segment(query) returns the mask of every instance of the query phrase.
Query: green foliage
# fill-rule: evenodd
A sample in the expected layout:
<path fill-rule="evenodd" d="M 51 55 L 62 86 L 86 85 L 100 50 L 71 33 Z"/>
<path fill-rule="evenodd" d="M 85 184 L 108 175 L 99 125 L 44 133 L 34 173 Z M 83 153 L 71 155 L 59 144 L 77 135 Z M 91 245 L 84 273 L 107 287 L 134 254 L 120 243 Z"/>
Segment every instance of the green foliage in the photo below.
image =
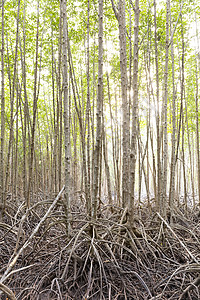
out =
<path fill-rule="evenodd" d="M 59 75 L 62 81 L 62 60 L 60 67 L 59 52 L 62 45 L 62 36 L 59 31 L 61 22 L 60 15 L 60 0 L 41 0 L 39 4 L 39 67 L 37 75 L 37 91 L 38 95 L 37 110 L 37 121 L 39 125 L 36 129 L 37 142 L 41 141 L 41 147 L 46 154 L 47 144 L 47 136 L 52 145 L 55 141 L 55 128 L 59 126 L 56 121 L 62 116 L 60 95 L 63 91 L 62 82 L 59 86 Z M 174 58 L 177 116 L 180 112 L 180 104 L 182 40 L 183 37 L 185 50 L 184 57 L 185 76 L 184 87 L 184 98 L 187 102 L 188 124 L 191 131 L 195 131 L 196 66 L 196 55 L 191 39 L 191 27 L 195 26 L 194 7 L 194 1 L 188 0 L 184 2 L 182 13 L 180 16 L 180 0 L 171 1 L 171 15 L 170 38 L 179 18 L 173 38 L 174 48 Z M 32 124 L 36 51 L 37 1 L 21 1 L 19 20 L 19 33 L 18 50 L 17 71 L 14 94 L 14 115 L 17 115 L 17 97 L 16 86 L 19 85 L 21 92 L 21 100 L 22 117 L 18 109 L 19 123 L 19 158 L 23 158 L 23 127 L 25 123 L 23 111 L 25 102 L 24 77 L 22 66 L 22 60 L 25 55 L 26 63 L 26 89 L 28 101 L 29 115 L 26 120 L 29 131 Z M 146 125 L 146 117 L 148 109 L 152 109 L 153 119 L 156 113 L 156 104 L 155 35 L 154 12 L 153 1 L 140 1 L 139 52 L 139 92 L 140 126 L 142 131 Z M 85 124 L 86 118 L 87 92 L 87 34 L 88 0 L 67 1 L 68 31 L 73 64 L 78 92 L 80 97 L 83 123 Z M 105 0 L 104 5 L 104 33 L 103 37 L 104 47 L 104 106 L 106 113 L 105 121 L 108 125 L 107 129 L 110 130 L 109 117 L 110 119 L 106 71 L 109 75 L 112 112 L 116 110 L 116 101 L 119 109 L 121 105 L 120 84 L 121 80 L 120 69 L 118 23 L 115 17 L 110 0 Z M 11 111 L 10 106 L 12 83 L 14 76 L 17 13 L 18 1 L 12 1 L 5 1 L 5 51 L 4 55 L 5 65 L 5 121 L 6 136 L 9 136 Z M 97 84 L 98 80 L 98 0 L 90 1 L 90 8 L 89 31 L 90 35 L 89 50 L 89 72 L 90 106 L 91 112 L 96 112 Z M 157 5 L 157 43 L 158 51 L 160 106 L 162 106 L 166 41 L 166 8 L 165 1 L 160 1 Z M 172 115 L 170 110 L 173 94 L 171 47 L 169 44 L 168 96 L 168 132 L 172 133 L 171 120 Z M 129 37 L 129 10 L 131 10 L 132 20 L 132 46 L 131 53 L 133 57 L 134 35 L 134 11 L 130 2 L 126 0 L 127 58 L 127 71 L 130 64 L 129 48 L 130 44 Z M 71 81 L 69 81 L 71 100 L 70 115 L 76 114 L 75 104 Z M 77 145 L 80 145 L 80 127 L 76 120 L 76 128 L 70 131 L 72 136 L 73 130 L 77 130 Z M 197 21 L 200 17 L 200 4 L 198 0 L 195 6 Z M 149 95 L 151 104 L 147 103 Z M 107 140 L 111 139 L 110 131 Z M 52 77 L 54 77 L 54 93 Z M 149 84 L 150 92 L 146 89 Z M 13 124 L 16 126 L 16 117 Z M 38 148 L 36 152 L 40 156 Z M 135 72 L 132 67 L 131 73 Z M 84 125 L 87 133 L 88 128 Z M 54 150 L 50 149 L 51 155 Z M 72 126 L 74 121 L 70 121 Z M 73 146 L 73 136 L 71 142 Z"/>

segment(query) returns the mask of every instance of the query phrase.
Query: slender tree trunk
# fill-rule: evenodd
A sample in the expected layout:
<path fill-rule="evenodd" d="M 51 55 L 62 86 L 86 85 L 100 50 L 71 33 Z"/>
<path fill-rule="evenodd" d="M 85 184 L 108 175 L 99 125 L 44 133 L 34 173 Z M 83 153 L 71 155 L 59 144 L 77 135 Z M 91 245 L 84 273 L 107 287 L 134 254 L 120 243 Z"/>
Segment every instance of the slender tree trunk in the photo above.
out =
<path fill-rule="evenodd" d="M 2 207 L 3 208 L 5 209 L 4 192 L 4 149 L 5 129 L 5 96 L 4 77 L 4 0 L 1 1 L 2 16 L 1 33 L 2 37 L 1 42 L 1 74 L 2 72 L 1 81 L 1 140 L 0 159 L 0 199 L 1 197 L 0 204 L 0 212 Z M 1 213 L 0 215 L 0 220 L 1 218 Z"/>
<path fill-rule="evenodd" d="M 35 136 L 36 121 L 37 111 L 37 88 L 38 68 L 38 55 L 39 35 L 39 3 L 38 1 L 37 14 L 37 24 L 36 43 L 36 57 L 34 75 L 34 86 L 33 105 L 33 118 L 31 132 L 31 139 L 30 152 L 29 171 L 28 183 L 27 196 L 27 206 L 29 209 L 30 205 L 30 199 L 31 187 L 33 179 L 33 166 L 34 162 Z"/>
<path fill-rule="evenodd" d="M 23 141 L 23 180 L 24 194 L 24 198 L 27 199 L 27 136 L 28 138 L 28 143 L 30 147 L 30 129 L 31 123 L 29 111 L 28 100 L 27 90 L 26 81 L 27 83 L 26 76 L 26 25 L 26 3 L 24 0 L 23 19 L 23 48 L 20 42 L 21 54 L 22 75 L 22 80 L 24 96 L 23 113 L 24 126 Z"/>
<path fill-rule="evenodd" d="M 74 130 L 73 135 L 73 148 L 74 152 L 73 165 L 73 178 L 74 182 L 73 186 L 74 190 L 74 195 L 77 191 L 78 187 L 78 179 L 80 175 L 79 173 L 78 175 L 78 164 L 77 147 L 77 121 L 75 113 L 74 112 L 73 121 L 73 126 Z"/>
<path fill-rule="evenodd" d="M 63 82 L 64 100 L 63 98 L 64 106 L 64 134 L 65 140 L 64 138 L 65 144 L 65 188 L 64 199 L 65 197 L 64 203 L 65 211 L 66 223 L 66 227 L 67 233 L 69 236 L 71 229 L 71 213 L 70 194 L 71 190 L 70 189 L 71 185 L 70 176 L 70 130 L 69 111 L 69 107 L 68 74 L 68 57 L 67 53 L 68 45 L 68 36 L 67 25 L 66 4 L 66 0 L 62 0 L 61 5 L 62 5 L 63 27 L 63 46 L 62 50 L 63 54 Z"/>
<path fill-rule="evenodd" d="M 170 177 L 169 197 L 169 205 L 171 213 L 172 215 L 173 213 L 174 196 L 175 184 L 175 167 L 176 163 L 175 158 L 176 134 L 176 97 L 175 82 L 174 63 L 174 46 L 173 39 L 172 37 L 171 44 L 171 50 L 172 70 L 172 79 L 173 89 L 172 108 L 172 128 L 173 126 L 172 133 L 172 141 L 171 158 Z M 172 28 L 172 23 L 171 26 Z"/>
<path fill-rule="evenodd" d="M 131 0 L 129 0 L 129 37 L 128 35 L 129 41 L 129 67 L 128 90 L 128 116 L 129 118 L 128 121 L 130 125 L 131 110 L 132 104 L 132 92 L 133 94 L 132 85 L 132 65 L 133 61 L 132 50 L 132 17 Z"/>
<path fill-rule="evenodd" d="M 15 49 L 14 64 L 13 79 L 12 84 L 12 86 L 10 82 L 10 130 L 8 150 L 6 168 L 5 180 L 4 189 L 4 193 L 6 193 L 9 177 L 9 173 L 10 159 L 11 161 L 11 165 L 12 167 L 13 159 L 13 155 L 12 157 L 13 149 L 13 143 L 14 133 L 13 129 L 14 117 L 14 104 L 15 92 L 15 88 L 17 73 L 18 50 L 19 34 L 19 19 L 20 5 L 20 1 L 18 1 L 17 23 L 16 34 Z M 10 64 L 8 59 L 8 67 L 9 71 L 8 71 L 10 74 Z M 13 172 L 13 168 L 11 168 L 11 177 L 12 179 Z M 5 196 L 4 198 L 4 203 L 5 201 Z M 5 202 L 4 205 L 5 207 Z"/>
<path fill-rule="evenodd" d="M 164 80 L 164 84 L 163 113 L 164 122 L 163 127 L 163 134 L 164 132 L 163 141 L 163 152 L 163 172 L 162 191 L 162 198 L 160 209 L 161 214 L 165 217 L 166 215 L 166 206 L 167 186 L 167 174 L 168 150 L 168 146 L 167 125 L 167 114 L 168 108 L 167 110 L 168 98 L 168 71 L 169 51 L 169 27 L 170 7 L 170 0 L 166 0 L 166 11 L 167 9 L 166 16 L 166 39 L 165 44 L 166 42 L 165 53 L 165 69 Z"/>
<path fill-rule="evenodd" d="M 194 172 L 193 165 L 192 154 L 191 143 L 191 139 L 189 127 L 188 120 L 188 113 L 187 104 L 188 106 L 187 101 L 185 97 L 185 112 L 186 116 L 185 114 L 187 129 L 187 135 L 188 145 L 189 155 L 190 169 L 190 173 L 191 185 L 192 193 L 193 203 L 193 207 L 195 207 L 195 197 L 194 180 Z"/>
<path fill-rule="evenodd" d="M 127 87 L 128 83 L 127 72 L 127 62 L 126 39 L 126 25 L 125 4 L 125 0 L 119 0 L 118 5 L 118 12 L 115 6 L 113 0 L 111 0 L 113 9 L 118 22 L 119 30 L 120 57 L 121 84 L 122 109 L 123 118 L 122 123 L 122 149 L 123 153 L 122 158 L 123 163 L 122 164 L 122 203 L 123 207 L 130 207 L 130 197 L 129 184 L 130 180 L 129 176 L 130 164 L 130 134 L 129 113 L 129 109 L 127 95 Z"/>
<path fill-rule="evenodd" d="M 119 190 L 118 183 L 117 175 L 116 156 L 116 152 L 114 136 L 113 119 L 113 112 L 112 114 L 111 100 L 110 89 L 109 76 L 107 71 L 107 78 L 108 94 L 109 108 L 111 124 L 111 129 L 112 145 L 112 155 L 113 165 L 114 177 L 114 181 L 115 191 L 117 191 Z M 116 197 L 118 193 L 116 193 L 115 197 Z"/>
<path fill-rule="evenodd" d="M 112 205 L 112 200 L 111 187 L 110 174 L 110 170 L 108 162 L 107 145 L 105 129 L 104 122 L 104 117 L 103 119 L 102 133 L 103 135 L 103 154 L 105 166 L 105 170 L 107 182 L 107 186 L 108 198 L 109 205 Z"/>
<path fill-rule="evenodd" d="M 185 147 L 184 143 L 185 139 L 185 124 L 184 115 L 183 113 L 182 120 L 182 152 L 183 170 L 184 189 L 184 199 L 185 211 L 187 215 L 187 182 L 186 173 L 185 154 Z M 181 17 L 181 27 L 182 45 L 182 49 L 181 68 L 181 103 L 183 108 L 183 103 L 185 95 L 185 69 L 184 65 L 185 51 L 185 46 L 183 29 L 182 14 Z M 185 109 L 186 111 L 186 108 Z"/>
<path fill-rule="evenodd" d="M 118 109 L 119 111 L 118 104 L 118 100 L 116 86 L 115 89 L 115 117 L 114 115 L 115 121 L 115 127 L 114 144 L 114 148 L 113 148 L 115 152 L 116 169 L 117 187 L 117 202 L 120 207 L 121 204 L 121 164 L 121 124 L 122 122 L 120 114 L 120 122 L 118 122 Z M 115 82 L 115 79 L 114 80 Z"/>
<path fill-rule="evenodd" d="M 87 165 L 88 175 L 87 182 L 88 198 L 91 199 L 91 168 L 90 149 L 90 53 L 89 49 L 90 43 L 90 29 L 89 25 L 90 21 L 90 0 L 88 0 L 88 7 L 87 12 L 88 16 L 87 19 L 87 54 L 86 52 L 87 64 L 86 70 L 87 78 L 87 95 L 86 114 L 86 118 L 87 138 Z M 88 207 L 88 211 L 91 212 L 91 202 L 89 199 Z"/>
<path fill-rule="evenodd" d="M 195 99 L 196 109 L 196 148 L 197 166 L 197 175 L 198 193 L 198 197 L 199 207 L 200 205 L 200 151 L 199 140 L 200 142 L 199 135 L 199 107 L 198 103 L 199 95 L 198 78 L 197 59 L 196 61 L 196 95 Z"/>
<path fill-rule="evenodd" d="M 93 56 L 93 85 L 92 106 L 91 112 L 92 130 L 92 156 L 91 179 L 91 186 L 93 189 L 94 183 L 94 158 L 95 140 L 95 130 L 94 126 L 95 120 L 95 108 L 96 90 L 97 90 L 96 83 L 96 70 L 95 66 L 96 66 L 95 62 L 96 52 L 96 41 L 95 39 L 96 37 L 94 33 L 94 37 Z"/>
<path fill-rule="evenodd" d="M 13 195 L 16 199 L 17 195 L 17 193 L 18 189 L 17 189 L 19 181 L 17 180 L 19 179 L 18 172 L 18 150 L 19 132 L 19 114 L 18 116 L 19 108 L 19 99 L 20 97 L 19 92 L 20 94 L 19 87 L 19 83 L 17 83 L 16 94 L 16 126 L 15 141 L 15 145 L 14 162 L 14 166 L 13 170 L 14 174 L 13 183 Z"/>
<path fill-rule="evenodd" d="M 130 147 L 130 132 L 129 115 L 129 111 L 127 97 L 127 86 L 128 82 L 127 73 L 127 64 L 126 41 L 126 30 L 125 7 L 125 0 L 120 0 L 118 6 L 119 13 L 118 17 L 119 29 L 120 53 L 120 59 L 121 81 L 122 105 L 123 120 L 122 131 L 122 144 L 123 150 L 122 161 L 123 159 L 122 168 L 122 199 L 123 207 L 130 207 L 130 201 L 129 180 L 129 175 L 130 161 L 129 157 L 130 155 L 129 151 Z"/>
<path fill-rule="evenodd" d="M 138 130 L 137 131 L 138 117 L 138 66 L 139 44 L 139 12 L 140 14 L 139 5 L 139 0 L 135 0 L 135 15 L 134 36 L 134 53 L 133 60 L 134 58 L 133 65 L 133 96 L 132 117 L 132 126 L 131 147 L 130 165 L 131 183 L 131 206 L 130 204 L 131 210 L 131 220 L 135 219 L 134 218 L 134 209 L 135 201 L 134 197 L 135 193 L 135 182 L 136 168 L 137 146 L 137 141 L 136 141 Z"/>
<path fill-rule="evenodd" d="M 96 140 L 94 152 L 94 176 L 93 197 L 93 201 L 92 206 L 93 204 L 92 215 L 95 219 L 96 218 L 97 212 L 97 199 L 98 193 L 100 186 L 100 162 L 101 146 L 102 124 L 102 119 L 103 97 L 103 0 L 99 0 L 99 32 L 98 39 L 99 43 L 98 62 L 98 78 L 97 99 L 97 105 L 96 118 L 97 122 L 96 131 Z"/>
<path fill-rule="evenodd" d="M 184 195 L 184 201 L 185 211 L 187 215 L 187 184 L 186 171 L 185 158 L 184 139 L 185 139 L 184 135 L 185 131 L 184 124 L 184 116 L 182 119 L 182 159 L 183 175 L 183 179 Z"/>
<path fill-rule="evenodd" d="M 150 134 L 151 148 L 152 152 L 153 168 L 153 179 L 154 195 L 156 201 L 157 190 L 156 183 L 156 162 L 154 148 L 154 142 L 152 129 L 150 130 Z"/>
<path fill-rule="evenodd" d="M 54 134 L 53 153 L 53 158 L 54 182 L 54 192 L 56 196 L 58 192 L 58 139 L 59 121 L 59 117 L 60 117 L 59 113 L 58 100 L 57 103 L 57 111 L 56 109 L 55 90 L 54 64 L 54 56 L 53 37 L 53 29 L 51 29 L 52 42 L 51 49 L 52 60 L 51 63 L 52 86 L 53 114 L 53 130 Z"/>
<path fill-rule="evenodd" d="M 63 113 L 62 96 L 61 77 L 61 71 L 62 65 L 61 67 L 62 55 L 61 51 L 62 49 L 62 19 L 61 14 L 62 16 L 62 9 L 60 4 L 60 9 L 59 28 L 59 39 L 58 66 L 58 108 L 57 106 L 58 111 L 59 127 L 59 135 L 58 140 L 59 138 L 58 145 L 58 170 L 59 186 L 59 190 L 61 190 L 62 180 L 62 154 L 63 130 Z"/>
<path fill-rule="evenodd" d="M 156 0 L 154 0 L 154 24 L 155 32 L 154 30 L 155 48 L 155 55 L 156 75 L 156 101 L 157 105 L 156 114 L 156 127 L 157 147 L 157 177 L 157 192 L 155 196 L 156 201 L 156 207 L 160 212 L 161 203 L 160 205 L 161 199 L 161 180 L 162 176 L 161 161 L 161 145 L 160 126 L 160 107 L 159 82 L 159 74 L 158 55 L 158 48 L 157 29 L 157 25 L 156 6 Z"/>
<path fill-rule="evenodd" d="M 77 114 L 79 122 L 80 134 L 81 140 L 81 144 L 82 150 L 81 148 L 82 156 L 82 182 L 81 187 L 83 187 L 83 182 L 84 184 L 84 189 L 86 201 L 86 204 L 88 215 L 91 215 L 90 208 L 91 207 L 90 202 L 91 200 L 89 196 L 88 187 L 88 177 L 86 159 L 86 150 L 85 135 L 85 131 L 84 127 L 82 114 L 83 114 L 80 102 L 80 97 L 78 91 L 76 80 L 73 67 L 71 54 L 69 42 L 68 43 L 68 53 L 70 60 L 70 74 L 72 86 L 73 93 L 75 105 L 75 107 Z M 77 95 L 78 97 L 78 103 L 77 100 Z"/>

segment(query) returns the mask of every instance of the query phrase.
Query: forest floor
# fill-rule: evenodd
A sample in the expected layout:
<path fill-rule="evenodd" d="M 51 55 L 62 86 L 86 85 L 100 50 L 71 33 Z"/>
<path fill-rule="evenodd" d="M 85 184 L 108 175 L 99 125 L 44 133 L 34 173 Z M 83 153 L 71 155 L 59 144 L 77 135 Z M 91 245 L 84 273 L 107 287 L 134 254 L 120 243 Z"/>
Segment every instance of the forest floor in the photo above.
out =
<path fill-rule="evenodd" d="M 125 219 L 126 211 L 116 206 L 111 213 L 109 206 L 103 206 L 99 211 L 98 219 L 94 221 L 89 220 L 85 213 L 84 207 L 78 203 L 73 208 L 72 217 L 72 236 L 67 238 L 65 226 L 65 218 L 61 201 L 56 201 L 49 211 L 48 210 L 52 202 L 43 199 L 41 194 L 41 199 L 32 209 L 25 213 L 22 206 L 14 205 L 8 202 L 6 212 L 0 225 L 0 299 L 36 300 L 71 299 L 75 300 L 92 299 L 107 299 L 111 300 L 136 299 L 180 299 L 189 299 L 196 300 L 200 298 L 200 212 L 192 210 L 185 213 L 181 207 L 176 209 L 171 223 L 165 220 L 157 213 L 144 206 L 137 214 L 135 222 L 136 228 L 132 229 L 128 226 Z"/>

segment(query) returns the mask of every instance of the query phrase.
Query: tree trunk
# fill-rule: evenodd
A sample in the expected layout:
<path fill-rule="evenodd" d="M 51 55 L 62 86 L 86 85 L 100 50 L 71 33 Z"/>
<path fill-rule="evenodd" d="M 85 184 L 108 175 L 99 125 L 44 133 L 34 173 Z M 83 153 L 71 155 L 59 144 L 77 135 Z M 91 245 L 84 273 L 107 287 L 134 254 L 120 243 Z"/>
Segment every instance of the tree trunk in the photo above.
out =
<path fill-rule="evenodd" d="M 168 98 L 168 71 L 169 51 L 169 27 L 170 7 L 170 0 L 167 0 L 166 3 L 166 39 L 165 44 L 166 42 L 165 53 L 165 65 L 164 84 L 164 88 L 163 109 L 163 116 L 164 120 L 163 129 L 164 136 L 163 137 L 163 165 L 162 163 L 163 171 L 162 191 L 162 195 L 161 199 L 162 199 L 160 207 L 160 212 L 163 217 L 165 217 L 166 213 L 166 206 L 167 186 L 167 174 L 168 150 L 168 146 L 167 125 L 167 114 L 168 108 L 167 110 Z"/>
<path fill-rule="evenodd" d="M 4 148 L 5 128 L 5 93 L 4 88 L 5 90 L 4 83 L 4 0 L 1 1 L 2 15 L 2 26 L 1 31 L 2 37 L 1 42 L 2 40 L 1 49 L 1 70 L 2 74 L 1 81 L 1 140 L 0 159 L 0 205 L 1 203 L 0 212 L 3 207 L 5 210 L 4 193 Z M 0 220 L 1 218 L 1 212 L 0 214 Z"/>
<path fill-rule="evenodd" d="M 131 147 L 130 165 L 131 183 L 131 206 L 130 204 L 131 212 L 131 220 L 135 219 L 134 218 L 135 192 L 135 182 L 136 166 L 137 148 L 137 144 L 138 124 L 138 65 L 139 43 L 139 12 L 140 14 L 139 5 L 139 0 L 135 0 L 135 15 L 134 36 L 134 53 L 133 60 L 134 58 L 133 65 L 133 94 L 132 115 L 132 126 Z"/>
<path fill-rule="evenodd" d="M 70 176 L 70 132 L 69 111 L 69 107 L 68 74 L 68 54 L 67 56 L 68 42 L 67 20 L 66 7 L 66 0 L 62 0 L 61 4 L 62 6 L 63 28 L 63 46 L 62 50 L 63 54 L 63 89 L 64 93 L 63 97 L 64 115 L 64 128 L 65 162 L 65 182 L 64 205 L 65 210 L 66 226 L 66 230 L 68 235 L 70 234 L 71 228 L 71 215 L 70 198 L 70 194 L 71 190 L 70 189 L 71 185 Z"/>
<path fill-rule="evenodd" d="M 157 105 L 156 110 L 156 127 L 157 147 L 157 173 L 157 177 L 156 175 L 157 183 L 157 191 L 155 196 L 156 202 L 156 207 L 160 212 L 161 192 L 161 180 L 162 176 L 161 161 L 161 145 L 160 126 L 160 108 L 159 83 L 159 74 L 158 55 L 158 51 L 157 26 L 156 7 L 156 0 L 154 0 L 154 24 L 155 32 L 154 30 L 155 48 L 155 55 L 156 75 L 156 101 Z"/>
<path fill-rule="evenodd" d="M 113 9 L 118 22 L 119 30 L 120 57 L 121 86 L 122 108 L 123 119 L 122 122 L 122 152 L 123 150 L 122 161 L 122 203 L 123 207 L 130 207 L 130 195 L 129 186 L 130 180 L 129 182 L 130 158 L 130 133 L 129 114 L 129 110 L 127 96 L 127 87 L 128 83 L 127 72 L 127 63 L 126 40 L 126 27 L 125 4 L 125 0 L 119 0 L 118 7 L 118 12 L 115 6 L 113 0 L 111 0 Z"/>
<path fill-rule="evenodd" d="M 34 86 L 33 105 L 33 118 L 31 132 L 31 139 L 30 152 L 29 171 L 28 183 L 27 196 L 27 202 L 26 204 L 29 209 L 30 207 L 30 196 L 32 183 L 33 177 L 33 169 L 34 159 L 35 139 L 36 117 L 37 115 L 37 88 L 38 68 L 38 57 L 39 37 L 39 2 L 38 0 L 37 15 L 37 24 L 36 43 L 36 57 L 34 75 Z"/>
<path fill-rule="evenodd" d="M 199 94 L 198 81 L 198 77 L 197 60 L 196 63 L 196 95 L 195 99 L 196 109 L 196 148 L 197 166 L 197 175 L 198 193 L 198 203 L 200 208 L 200 155 L 199 138 L 199 107 L 198 102 Z"/>
<path fill-rule="evenodd" d="M 93 201 L 92 206 L 93 204 L 92 215 L 95 219 L 96 218 L 97 210 L 97 198 L 99 189 L 100 179 L 100 161 L 101 148 L 100 150 L 102 143 L 101 144 L 102 132 L 102 118 L 103 96 L 103 0 L 99 0 L 99 31 L 98 40 L 99 44 L 98 61 L 98 78 L 97 99 L 97 105 L 96 118 L 97 122 L 96 129 L 96 140 L 94 152 L 94 174 L 93 195 Z"/>

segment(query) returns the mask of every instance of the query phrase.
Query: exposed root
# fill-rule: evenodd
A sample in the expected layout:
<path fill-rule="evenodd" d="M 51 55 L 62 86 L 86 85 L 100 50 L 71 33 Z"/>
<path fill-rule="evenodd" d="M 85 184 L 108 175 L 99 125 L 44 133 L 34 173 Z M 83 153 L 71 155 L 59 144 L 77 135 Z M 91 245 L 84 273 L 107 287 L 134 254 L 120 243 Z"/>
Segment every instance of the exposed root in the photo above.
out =
<path fill-rule="evenodd" d="M 48 208 L 46 204 L 35 207 L 35 213 L 29 214 L 25 219 L 21 210 L 15 216 L 10 211 L 3 222 L 9 226 L 0 226 L 0 234 L 2 238 L 0 242 L 0 270 L 2 286 L 0 286 L 1 291 L 11 299 L 29 300 L 56 299 L 72 299 L 76 300 L 89 299 L 137 299 L 141 300 L 154 299 L 191 299 L 198 300 L 200 292 L 199 288 L 200 280 L 198 276 L 200 269 L 199 261 L 200 257 L 200 228 L 199 219 L 191 214 L 190 219 L 182 221 L 182 217 L 177 214 L 174 218 L 174 225 L 170 225 L 159 216 L 159 220 L 156 215 L 150 216 L 143 208 L 141 217 L 137 222 L 138 235 L 125 223 L 123 210 L 114 212 L 106 217 L 102 214 L 96 221 L 88 219 L 84 211 L 73 212 L 72 233 L 70 238 L 66 236 L 64 215 L 61 204 L 47 214 Z M 9 290 L 2 289 L 5 283 Z M 24 234 L 17 234 L 20 230 Z M 6 293 L 10 290 L 10 294 Z"/>
<path fill-rule="evenodd" d="M 8 297 L 10 300 L 17 300 L 13 292 L 5 285 L 1 283 L 0 284 L 0 290 L 4 292 Z"/>

